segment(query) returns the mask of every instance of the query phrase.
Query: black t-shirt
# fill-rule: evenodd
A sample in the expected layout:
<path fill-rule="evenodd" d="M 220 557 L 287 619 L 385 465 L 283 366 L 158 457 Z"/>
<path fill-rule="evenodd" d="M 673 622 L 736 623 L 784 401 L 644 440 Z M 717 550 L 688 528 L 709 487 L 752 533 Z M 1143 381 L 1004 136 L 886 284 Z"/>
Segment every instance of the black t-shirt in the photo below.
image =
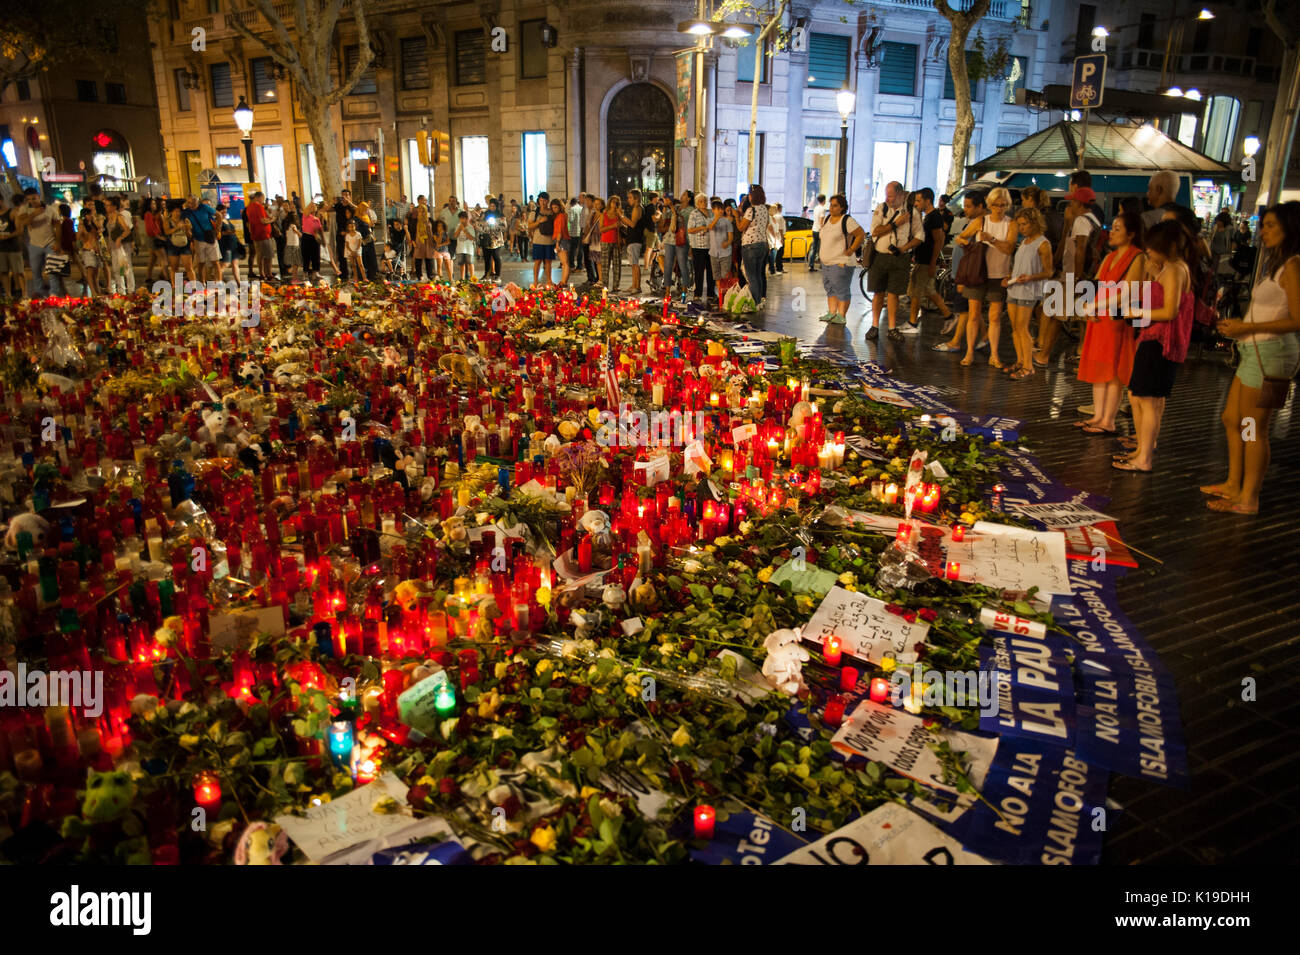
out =
<path fill-rule="evenodd" d="M 0 239 L 0 252 L 20 252 L 19 241 L 19 237 L 17 233 L 9 238 Z M 13 219 L 13 215 L 12 211 L 7 211 L 0 214 L 0 232 L 14 232 Z"/>
<path fill-rule="evenodd" d="M 954 212 L 947 208 L 934 210 L 943 218 L 945 236 L 950 232 L 955 218 Z"/>
<path fill-rule="evenodd" d="M 940 210 L 936 209 L 924 215 L 923 221 L 924 241 L 914 251 L 915 262 L 925 265 L 930 264 L 934 246 L 933 231 L 937 229 L 946 232 L 946 225 L 943 214 Z"/>

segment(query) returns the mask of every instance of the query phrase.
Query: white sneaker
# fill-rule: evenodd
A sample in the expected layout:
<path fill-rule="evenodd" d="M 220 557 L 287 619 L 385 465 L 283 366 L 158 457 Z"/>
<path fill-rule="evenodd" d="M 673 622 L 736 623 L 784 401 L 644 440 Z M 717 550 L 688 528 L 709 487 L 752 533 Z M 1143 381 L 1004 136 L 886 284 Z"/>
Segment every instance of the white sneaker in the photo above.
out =
<path fill-rule="evenodd" d="M 904 322 L 899 328 L 900 333 L 904 335 L 916 335 L 920 334 L 919 322 L 916 326 L 908 322 Z"/>

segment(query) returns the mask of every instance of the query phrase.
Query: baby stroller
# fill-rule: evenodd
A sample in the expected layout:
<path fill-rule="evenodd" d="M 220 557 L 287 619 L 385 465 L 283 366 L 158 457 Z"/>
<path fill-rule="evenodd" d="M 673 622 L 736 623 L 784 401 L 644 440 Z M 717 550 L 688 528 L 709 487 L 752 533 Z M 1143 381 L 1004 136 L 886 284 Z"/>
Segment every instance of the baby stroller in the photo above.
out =
<path fill-rule="evenodd" d="M 405 240 L 392 241 L 395 237 L 390 234 L 390 242 L 384 253 L 381 263 L 381 272 L 387 280 L 405 283 L 410 280 L 408 265 L 408 248 Z"/>

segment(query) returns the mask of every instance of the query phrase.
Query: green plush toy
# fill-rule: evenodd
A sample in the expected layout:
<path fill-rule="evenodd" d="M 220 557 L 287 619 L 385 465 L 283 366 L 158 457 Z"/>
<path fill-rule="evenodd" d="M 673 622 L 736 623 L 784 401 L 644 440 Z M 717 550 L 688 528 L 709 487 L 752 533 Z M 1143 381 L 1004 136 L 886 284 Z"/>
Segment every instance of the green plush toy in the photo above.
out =
<path fill-rule="evenodd" d="M 81 817 L 69 816 L 64 821 L 61 833 L 66 839 L 85 839 L 80 852 L 86 861 L 109 861 L 101 858 L 106 852 L 116 862 L 130 864 L 150 864 L 150 854 L 140 819 L 130 810 L 137 791 L 135 783 L 130 773 L 123 771 L 97 772 L 89 769 Z"/>
<path fill-rule="evenodd" d="M 122 771 L 100 772 L 88 770 L 86 794 L 82 806 L 82 818 L 88 822 L 93 823 L 109 822 L 118 818 L 128 810 L 136 794 L 136 787 L 129 773 Z"/>

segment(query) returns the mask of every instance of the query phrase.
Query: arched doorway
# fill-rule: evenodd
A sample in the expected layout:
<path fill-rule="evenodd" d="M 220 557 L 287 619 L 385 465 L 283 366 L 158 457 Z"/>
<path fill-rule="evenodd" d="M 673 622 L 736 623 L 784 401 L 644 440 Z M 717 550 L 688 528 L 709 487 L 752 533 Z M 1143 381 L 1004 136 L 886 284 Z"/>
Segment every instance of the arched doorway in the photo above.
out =
<path fill-rule="evenodd" d="M 666 93 L 650 83 L 633 83 L 620 90 L 610 102 L 606 116 L 607 166 L 607 195 L 623 195 L 632 187 L 661 193 L 673 187 L 673 148 L 674 116 L 672 102 Z"/>
<path fill-rule="evenodd" d="M 130 148 L 126 140 L 114 130 L 103 129 L 92 135 L 92 167 L 106 191 L 134 191 L 133 171 Z"/>

